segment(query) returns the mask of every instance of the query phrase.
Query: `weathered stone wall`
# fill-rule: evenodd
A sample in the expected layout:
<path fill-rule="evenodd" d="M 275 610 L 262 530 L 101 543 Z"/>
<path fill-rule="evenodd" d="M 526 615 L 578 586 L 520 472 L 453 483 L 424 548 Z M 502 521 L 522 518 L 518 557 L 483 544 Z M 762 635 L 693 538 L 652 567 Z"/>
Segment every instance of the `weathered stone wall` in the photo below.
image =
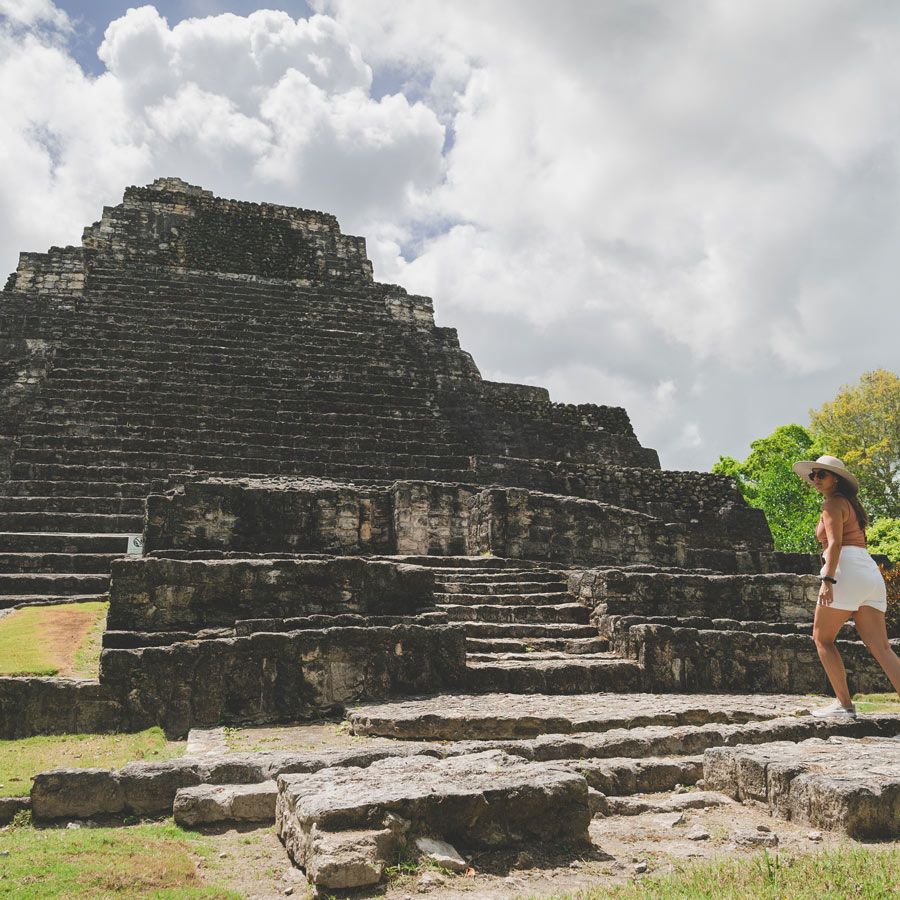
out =
<path fill-rule="evenodd" d="M 180 643 L 169 646 L 134 649 L 106 649 L 101 655 L 101 680 L 126 708 L 127 727 L 134 731 L 158 723 L 172 736 L 183 735 L 191 728 L 223 724 L 288 722 L 330 711 L 352 701 L 460 688 L 465 665 L 465 634 L 461 626 L 428 627 L 399 625 L 389 628 L 337 628 L 276 634 L 260 633 L 248 637 Z"/>
<path fill-rule="evenodd" d="M 10 740 L 43 734 L 74 734 L 111 732 L 121 730 L 124 722 L 124 711 L 120 702 L 107 688 L 93 681 L 58 678 L 38 678 L 0 677 L 0 740 Z"/>
<path fill-rule="evenodd" d="M 389 493 L 384 489 L 371 489 L 315 479 L 233 479 L 212 478 L 187 482 L 162 494 L 152 494 L 148 497 L 145 533 L 146 552 L 176 548 L 237 550 L 245 552 L 272 552 L 356 554 L 393 552 L 392 515 Z"/>
<path fill-rule="evenodd" d="M 8 291 L 0 295 L 0 483 L 9 478 L 12 452 L 15 448 L 20 425 L 38 397 L 52 367 L 56 349 L 69 328 L 74 303 L 64 296 L 51 298 L 42 294 L 32 297 Z"/>
<path fill-rule="evenodd" d="M 654 450 L 642 447 L 635 436 L 626 411 L 618 407 L 552 403 L 545 388 L 478 380 L 458 381 L 449 380 L 440 396 L 441 408 L 463 440 L 474 452 L 487 456 L 537 459 L 568 460 L 574 463 L 595 463 L 599 460 L 625 465 L 659 468 L 658 454 Z"/>
<path fill-rule="evenodd" d="M 829 693 L 829 687 L 812 639 L 806 635 L 710 629 L 679 628 L 654 624 L 635 624 L 624 627 L 614 636 L 613 645 L 616 650 L 638 661 L 644 668 L 645 690 L 708 693 L 785 693 L 798 694 Z M 851 692 L 882 692 L 890 690 L 890 683 L 862 642 L 838 640 L 838 645 L 846 666 Z M 900 650 L 900 641 L 894 641 L 895 650 Z"/>
<path fill-rule="evenodd" d="M 85 287 L 90 258 L 90 253 L 84 247 L 53 247 L 46 253 L 22 252 L 20 256 L 15 276 L 10 282 L 9 289 L 36 297 L 44 296 L 53 298 L 55 302 L 68 298 L 74 300 L 82 297 Z"/>
<path fill-rule="evenodd" d="M 250 275 L 299 281 L 327 278 L 371 282 L 372 268 L 366 256 L 365 239 L 341 234 L 334 215 L 264 203 L 253 203 L 215 198 L 211 192 L 185 184 L 179 179 L 158 179 L 152 186 L 127 188 L 122 205 L 104 208 L 102 220 L 84 231 L 83 246 L 126 263 L 142 262 L 186 269 Z"/>
<path fill-rule="evenodd" d="M 431 572 L 412 566 L 350 558 L 308 560 L 302 559 L 174 559 L 149 557 L 113 561 L 107 627 L 112 630 L 147 631 L 197 631 L 204 628 L 231 627 L 238 619 L 263 618 L 286 618 L 320 614 L 410 615 L 433 608 L 434 579 Z"/>
<path fill-rule="evenodd" d="M 692 567 L 709 569 L 732 575 L 785 572 L 801 575 L 818 575 L 822 564 L 818 554 L 786 553 L 765 550 L 740 550 L 721 548 L 689 548 L 687 552 L 688 564 Z"/>
<path fill-rule="evenodd" d="M 635 563 L 653 563 L 663 565 L 680 565 L 684 554 L 683 529 L 676 525 L 665 525 L 650 516 L 592 501 L 515 489 L 491 488 L 477 495 L 470 520 L 469 548 L 471 553 L 490 552 L 499 556 L 571 564 L 603 565 Z"/>
<path fill-rule="evenodd" d="M 470 514 L 478 489 L 460 485 L 425 482 L 398 482 L 391 488 L 395 542 L 392 552 L 399 554 L 428 555 L 466 555 L 471 549 L 468 542 Z"/>
<path fill-rule="evenodd" d="M 771 549 L 772 539 L 764 514 L 746 504 L 731 478 L 717 474 L 582 463 L 575 465 L 564 460 L 526 459 L 479 456 L 472 460 L 473 479 L 482 484 L 499 484 L 524 487 L 545 492 L 577 496 L 647 513 L 665 521 L 685 524 L 688 548 Z"/>
<path fill-rule="evenodd" d="M 639 572 L 608 569 L 572 571 L 569 576 L 569 591 L 591 609 L 592 621 L 599 623 L 607 616 L 634 615 L 649 616 L 672 615 L 780 622 L 811 622 L 820 584 L 818 578 L 785 574 L 741 576 L 676 574 L 661 572 Z"/>

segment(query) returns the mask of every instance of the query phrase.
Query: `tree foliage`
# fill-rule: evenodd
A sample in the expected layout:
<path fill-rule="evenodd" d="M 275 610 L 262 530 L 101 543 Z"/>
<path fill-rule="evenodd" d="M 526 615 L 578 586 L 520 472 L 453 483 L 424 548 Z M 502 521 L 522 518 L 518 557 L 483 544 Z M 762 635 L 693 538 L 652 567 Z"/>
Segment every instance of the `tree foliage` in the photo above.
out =
<path fill-rule="evenodd" d="M 891 518 L 883 517 L 874 520 L 866 530 L 867 544 L 871 553 L 885 555 L 895 564 L 900 563 L 900 518 Z"/>
<path fill-rule="evenodd" d="M 862 375 L 858 383 L 843 387 L 832 401 L 824 403 L 820 409 L 811 411 L 811 434 L 822 451 L 841 458 L 859 479 L 861 500 L 874 517 L 900 518 L 900 376 L 882 368 Z"/>
<path fill-rule="evenodd" d="M 814 552 L 818 547 L 814 534 L 820 508 L 819 496 L 792 471 L 792 464 L 798 460 L 814 458 L 819 455 L 812 437 L 802 426 L 793 424 L 778 427 L 767 437 L 761 438 L 751 443 L 751 451 L 746 460 L 740 462 L 731 457 L 720 457 L 712 471 L 734 477 L 742 494 L 749 504 L 763 511 L 772 532 L 775 548 L 787 552 Z"/>

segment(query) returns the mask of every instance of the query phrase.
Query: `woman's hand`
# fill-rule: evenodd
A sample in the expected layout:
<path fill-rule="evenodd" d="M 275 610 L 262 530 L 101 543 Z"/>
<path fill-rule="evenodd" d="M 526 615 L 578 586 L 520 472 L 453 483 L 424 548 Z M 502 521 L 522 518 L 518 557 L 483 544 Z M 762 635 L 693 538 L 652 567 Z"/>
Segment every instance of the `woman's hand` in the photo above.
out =
<path fill-rule="evenodd" d="M 818 597 L 818 605 L 831 606 L 834 600 L 833 593 L 833 585 L 829 582 L 823 581 L 820 586 Z"/>

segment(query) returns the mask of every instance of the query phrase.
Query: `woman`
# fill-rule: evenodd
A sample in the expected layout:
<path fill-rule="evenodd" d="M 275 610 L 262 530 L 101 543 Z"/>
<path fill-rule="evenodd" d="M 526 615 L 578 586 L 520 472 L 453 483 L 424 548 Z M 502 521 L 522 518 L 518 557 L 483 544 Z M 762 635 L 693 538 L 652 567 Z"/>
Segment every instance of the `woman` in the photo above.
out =
<path fill-rule="evenodd" d="M 886 587 L 877 565 L 867 551 L 865 534 L 868 518 L 858 498 L 858 481 L 839 458 L 825 455 L 814 461 L 802 461 L 794 464 L 793 469 L 801 478 L 808 478 L 824 499 L 821 516 L 816 529 L 817 540 L 822 544 L 824 564 L 820 573 L 821 581 L 814 621 L 813 636 L 819 656 L 837 699 L 829 706 L 811 713 L 820 717 L 840 716 L 855 717 L 856 711 L 849 692 L 845 669 L 835 642 L 839 630 L 850 617 L 854 618 L 857 633 L 885 672 L 896 691 L 900 694 L 900 660 L 889 644 L 885 625 Z"/>

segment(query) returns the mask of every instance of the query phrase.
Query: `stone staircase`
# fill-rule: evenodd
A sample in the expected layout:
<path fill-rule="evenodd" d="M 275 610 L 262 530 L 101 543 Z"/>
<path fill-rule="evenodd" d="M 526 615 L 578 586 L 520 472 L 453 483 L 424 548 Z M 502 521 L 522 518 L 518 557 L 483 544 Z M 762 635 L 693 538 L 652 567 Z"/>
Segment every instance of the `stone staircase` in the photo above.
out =
<path fill-rule="evenodd" d="M 521 560 L 462 557 L 435 557 L 415 561 L 433 572 L 435 580 L 435 608 L 454 623 L 461 623 L 465 630 L 467 651 L 467 687 L 475 692 L 493 692 L 566 694 L 635 689 L 640 683 L 641 670 L 637 663 L 609 650 L 609 641 L 598 637 L 596 626 L 588 624 L 589 610 L 569 593 L 566 573 Z"/>

